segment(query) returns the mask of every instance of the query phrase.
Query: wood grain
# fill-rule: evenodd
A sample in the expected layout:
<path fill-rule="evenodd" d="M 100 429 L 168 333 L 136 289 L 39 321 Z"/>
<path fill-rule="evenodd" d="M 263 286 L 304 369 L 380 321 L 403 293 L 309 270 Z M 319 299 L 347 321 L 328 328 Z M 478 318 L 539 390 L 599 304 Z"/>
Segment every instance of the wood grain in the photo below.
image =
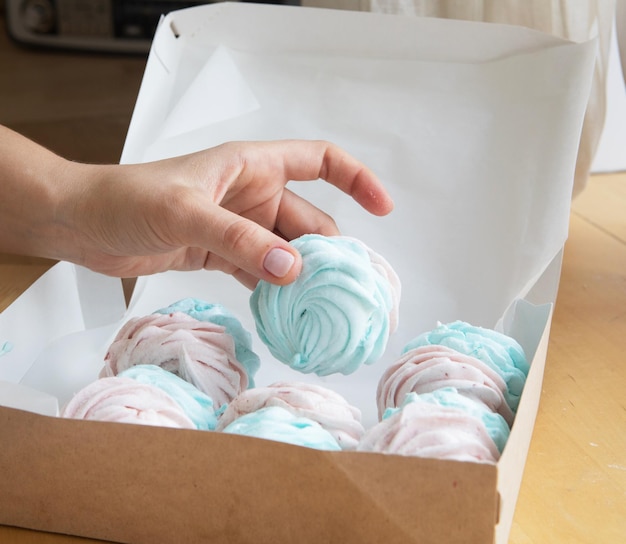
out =
<path fill-rule="evenodd" d="M 541 402 L 510 540 L 511 544 L 537 544 L 548 542 L 575 544 L 622 543 L 626 532 L 626 399 L 624 392 L 626 377 L 626 239 L 620 237 L 626 230 L 626 216 L 619 217 L 611 213 L 621 198 L 623 211 L 625 203 L 626 174 L 595 176 L 586 190 L 574 203 L 550 341 Z"/>

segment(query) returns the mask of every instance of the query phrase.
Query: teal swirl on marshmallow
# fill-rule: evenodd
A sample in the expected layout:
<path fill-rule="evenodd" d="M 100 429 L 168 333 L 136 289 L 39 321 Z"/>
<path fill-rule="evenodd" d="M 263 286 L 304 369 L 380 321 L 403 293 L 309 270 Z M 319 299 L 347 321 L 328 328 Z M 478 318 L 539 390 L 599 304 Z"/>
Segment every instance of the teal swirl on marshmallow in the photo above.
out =
<path fill-rule="evenodd" d="M 119 373 L 119 377 L 131 378 L 139 383 L 150 385 L 158 388 L 168 395 L 181 407 L 184 412 L 199 430 L 216 430 L 217 420 L 212 399 L 194 386 L 173 373 L 163 369 L 156 365 L 144 364 L 133 366 Z"/>
<path fill-rule="evenodd" d="M 388 417 L 409 403 L 419 400 L 444 407 L 461 410 L 469 416 L 481 421 L 487 433 L 494 443 L 501 454 L 510 434 L 510 427 L 501 415 L 493 412 L 483 405 L 459 393 L 457 389 L 452 387 L 446 387 L 428 393 L 418 394 L 412 392 L 407 394 L 402 404 L 399 408 L 388 408 L 383 417 L 383 419 Z"/>
<path fill-rule="evenodd" d="M 295 415 L 286 409 L 276 406 L 262 408 L 240 417 L 224 428 L 224 432 L 228 433 L 248 436 L 283 442 L 306 447 L 323 450 L 338 451 L 342 449 L 333 436 L 318 423 L 305 417 Z"/>
<path fill-rule="evenodd" d="M 342 236 L 328 237 L 310 234 L 291 241 L 292 245 L 301 253 L 303 261 L 301 275 L 292 283 L 281 287 L 261 280 L 249 299 L 259 336 L 278 360 L 303 373 L 315 373 L 321 376 L 337 373 L 350 374 L 364 364 L 372 364 L 380 358 L 386 347 L 389 335 L 396 329 L 400 286 L 399 279 L 389 264 L 358 240 Z"/>
<path fill-rule="evenodd" d="M 482 361 L 501 375 L 507 385 L 507 389 L 504 393 L 506 401 L 514 412 L 517 410 L 520 398 L 530 366 L 522 347 L 512 338 L 506 335 L 490 329 L 474 326 L 462 321 L 457 321 L 447 324 L 440 324 L 433 330 L 419 335 L 404 347 L 403 354 L 412 349 L 427 345 L 444 345 L 466 355 L 470 355 Z"/>

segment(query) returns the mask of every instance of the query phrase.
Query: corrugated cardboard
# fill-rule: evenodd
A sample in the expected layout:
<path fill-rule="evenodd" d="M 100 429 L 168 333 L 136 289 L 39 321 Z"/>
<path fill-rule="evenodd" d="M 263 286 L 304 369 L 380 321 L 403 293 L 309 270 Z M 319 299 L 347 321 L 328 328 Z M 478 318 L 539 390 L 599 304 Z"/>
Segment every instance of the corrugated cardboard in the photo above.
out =
<path fill-rule="evenodd" d="M 156 35 L 124 151 L 123 162 L 138 162 L 189 151 L 230 139 L 330 138 L 372 166 L 387 184 L 397 204 L 389 219 L 372 219 L 320 181 L 294 189 L 336 216 L 344 233 L 358 236 L 390 260 L 404 282 L 400 326 L 382 361 L 348 376 L 321 378 L 299 375 L 274 360 L 256 338 L 254 343 L 263 363 L 255 381 L 261 386 L 279 378 L 312 380 L 334 388 L 362 409 L 366 426 L 374 423 L 374 383 L 410 338 L 442 321 L 461 319 L 502 330 L 518 339 L 533 362 L 509 442 L 497 466 L 353 452 L 323 452 L 273 442 L 215 433 L 58 419 L 49 408 L 50 395 L 62 404 L 80 387 L 96 377 L 111 336 L 131 316 L 148 313 L 189 295 L 225 304 L 253 331 L 246 289 L 217 272 L 169 273 L 139 279 L 129 307 L 124 307 L 121 283 L 61 262 L 0 316 L 0 335 L 15 347 L 0 359 L 0 403 L 11 407 L 0 408 L 0 523 L 122 542 L 333 542 L 506 543 L 538 405 L 568 214 L 576 151 L 593 64 L 594 44 L 572 44 L 520 28 L 275 6 L 222 4 L 175 12 L 164 18 Z M 42 403 L 30 402 L 41 392 Z"/>

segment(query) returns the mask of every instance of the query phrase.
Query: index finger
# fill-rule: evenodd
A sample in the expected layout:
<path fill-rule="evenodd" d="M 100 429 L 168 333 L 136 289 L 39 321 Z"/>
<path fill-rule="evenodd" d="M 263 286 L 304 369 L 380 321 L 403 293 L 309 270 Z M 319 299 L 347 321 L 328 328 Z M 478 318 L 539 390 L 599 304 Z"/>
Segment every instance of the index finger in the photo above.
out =
<path fill-rule="evenodd" d="M 283 169 L 286 180 L 305 181 L 321 178 L 349 195 L 365 209 L 374 215 L 381 216 L 388 214 L 393 208 L 393 201 L 380 179 L 365 165 L 340 147 L 330 142 L 319 140 L 314 141 L 300 140 L 285 140 L 278 142 L 268 142 L 267 145 L 278 145 L 282 162 Z"/>

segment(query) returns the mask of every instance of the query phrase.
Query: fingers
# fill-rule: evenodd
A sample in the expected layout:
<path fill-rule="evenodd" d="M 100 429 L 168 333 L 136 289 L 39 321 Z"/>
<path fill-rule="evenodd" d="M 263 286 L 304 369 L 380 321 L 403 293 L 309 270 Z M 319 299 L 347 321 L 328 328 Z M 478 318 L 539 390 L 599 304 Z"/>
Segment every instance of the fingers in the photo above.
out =
<path fill-rule="evenodd" d="M 340 148 L 332 144 L 324 143 L 325 149 L 320 169 L 319 176 L 349 195 L 364 208 L 371 213 L 378 216 L 382 216 L 391 212 L 393 208 L 393 201 L 381 182 L 371 170 Z"/>
<path fill-rule="evenodd" d="M 339 147 L 331 143 L 323 141 L 285 140 L 278 142 L 265 142 L 257 147 L 245 149 L 246 159 L 246 169 L 256 175 L 264 176 L 268 179 L 276 175 L 277 156 L 282 162 L 285 181 L 306 181 L 321 178 L 349 195 L 370 213 L 379 216 L 388 214 L 393 208 L 393 201 L 382 183 L 373 172 L 362 163 Z"/>
<path fill-rule="evenodd" d="M 233 274 L 245 285 L 253 287 L 258 278 L 274 283 L 287 284 L 296 279 L 301 267 L 301 256 L 286 242 L 307 233 L 335 235 L 340 233 L 333 218 L 291 191 L 284 189 L 274 218 L 268 218 L 253 206 L 255 195 L 260 196 L 257 191 L 266 190 L 270 185 L 290 181 L 306 181 L 321 178 L 349 195 L 373 215 L 385 215 L 393 209 L 392 199 L 381 182 L 371 170 L 336 145 L 323 141 L 286 140 L 276 142 L 232 143 L 220 148 L 230 157 L 239 157 L 237 163 L 243 165 L 238 175 L 237 190 L 232 193 L 239 200 L 236 206 L 229 200 L 226 206 L 212 206 L 206 220 L 213 224 L 206 232 L 206 239 L 201 247 L 208 249 L 210 257 L 204 267 L 222 269 L 229 263 L 239 270 Z M 274 230 L 287 240 L 282 239 L 260 225 L 270 226 L 273 219 Z M 246 189 L 253 194 L 251 203 L 243 194 Z M 241 202 L 252 204 L 246 211 Z M 238 211 L 241 215 L 230 212 L 227 208 Z"/>
<path fill-rule="evenodd" d="M 233 264 L 223 258 L 216 253 L 209 253 L 205 250 L 203 250 L 204 259 L 203 262 L 203 266 L 193 266 L 185 269 L 197 270 L 199 268 L 203 268 L 206 270 L 216 270 L 231 275 L 246 287 L 252 290 L 255 288 L 259 280 L 259 278 L 253 274 L 238 268 Z"/>
<path fill-rule="evenodd" d="M 187 193 L 182 185 L 176 185 L 174 194 L 167 198 L 166 219 L 154 228 L 173 247 L 199 248 L 207 252 L 204 268 L 222 270 L 233 275 L 246 286 L 254 287 L 259 279 L 282 285 L 293 282 L 301 271 L 301 255 L 287 241 L 306 233 L 339 234 L 336 224 L 330 216 L 284 187 L 288 181 L 306 181 L 321 178 L 348 194 L 368 211 L 376 215 L 385 215 L 393 209 L 391 197 L 374 173 L 342 149 L 328 142 L 288 140 L 275 142 L 232 142 L 202 153 L 192 154 L 175 166 L 185 171 L 192 170 L 195 182 Z"/>
<path fill-rule="evenodd" d="M 338 235 L 339 231 L 333 218 L 303 198 L 290 191 L 285 189 L 283 193 L 279 208 L 276 216 L 275 229 L 288 240 L 296 238 L 302 235 L 311 233 L 320 234 L 327 236 Z"/>
<path fill-rule="evenodd" d="M 254 290 L 259 280 L 256 276 L 242 270 L 238 270 L 231 275 L 236 279 L 243 285 L 249 289 Z"/>
<path fill-rule="evenodd" d="M 204 209 L 201 217 L 196 217 L 195 239 L 194 244 L 207 250 L 209 255 L 204 265 L 205 269 L 218 269 L 232 272 L 238 268 L 242 271 L 233 274 L 245 285 L 252 286 L 256 283 L 256 279 L 261 279 L 278 284 L 286 284 L 295 280 L 301 269 L 301 258 L 298 252 L 285 240 L 254 222 L 231 212 L 218 205 L 213 205 Z M 206 225 L 201 231 L 197 229 L 197 224 Z"/>
<path fill-rule="evenodd" d="M 276 218 L 276 224 L 275 228 L 287 241 L 296 238 L 304 234 L 313 233 L 329 236 L 340 234 L 336 224 L 332 217 L 318 209 L 306 200 L 290 191 L 285 190 Z M 243 257 L 239 251 L 234 249 L 230 252 L 223 248 L 209 253 L 204 265 L 204 269 L 217 269 L 233 275 L 241 283 L 251 289 L 255 287 L 259 278 L 258 267 L 252 270 L 239 268 L 242 264 L 233 262 L 232 257 L 227 256 L 236 253 Z M 291 251 L 287 254 L 282 247 L 273 246 L 264 256 L 248 257 L 247 261 L 254 262 L 261 261 L 263 269 L 271 274 L 272 278 L 263 278 L 273 283 L 288 281 L 290 271 L 295 262 L 294 255 Z M 243 230 L 241 234 L 231 235 L 235 239 L 240 238 L 244 239 L 249 235 Z M 246 246 L 250 248 L 261 247 L 259 242 L 250 241 Z M 228 220 L 237 217 L 225 215 L 224 220 Z M 225 245 L 233 246 L 232 242 L 225 242 Z M 239 229 L 240 225 L 231 228 Z"/>

